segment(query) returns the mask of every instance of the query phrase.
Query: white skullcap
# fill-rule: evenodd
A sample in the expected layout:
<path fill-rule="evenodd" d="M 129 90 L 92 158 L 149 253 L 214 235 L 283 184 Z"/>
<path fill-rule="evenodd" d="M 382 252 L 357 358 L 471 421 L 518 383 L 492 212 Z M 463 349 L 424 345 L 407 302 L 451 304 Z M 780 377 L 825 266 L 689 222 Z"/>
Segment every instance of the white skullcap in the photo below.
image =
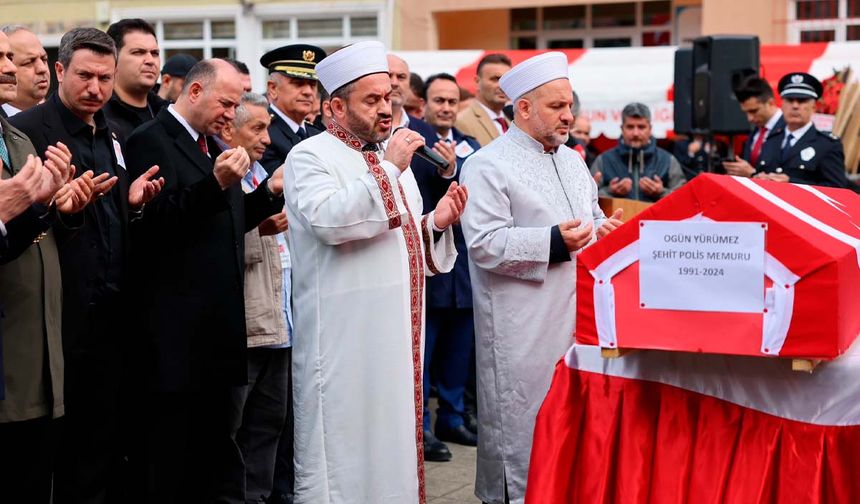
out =
<path fill-rule="evenodd" d="M 506 95 L 513 101 L 530 91 L 553 80 L 564 78 L 569 79 L 569 68 L 566 56 L 560 52 L 547 52 L 528 59 L 518 64 L 500 78 L 499 83 Z"/>
<path fill-rule="evenodd" d="M 343 86 L 364 76 L 376 73 L 388 73 L 389 71 L 385 46 L 379 41 L 363 41 L 342 48 L 330 54 L 321 60 L 316 66 L 316 74 L 324 89 L 330 94 Z"/>

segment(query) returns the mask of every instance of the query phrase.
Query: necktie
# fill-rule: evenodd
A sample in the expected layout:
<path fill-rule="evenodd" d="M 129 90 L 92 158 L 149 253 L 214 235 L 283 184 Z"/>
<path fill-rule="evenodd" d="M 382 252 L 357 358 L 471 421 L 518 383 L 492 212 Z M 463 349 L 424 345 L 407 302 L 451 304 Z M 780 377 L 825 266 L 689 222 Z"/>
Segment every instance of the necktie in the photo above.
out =
<path fill-rule="evenodd" d="M 792 148 L 791 142 L 792 144 L 793 134 L 788 134 L 786 138 L 782 149 L 781 156 L 781 160 L 782 162 L 786 161 L 788 152 Z"/>
<path fill-rule="evenodd" d="M 303 140 L 308 138 L 307 133 L 304 127 L 300 126 L 296 132 L 300 139 Z"/>
<path fill-rule="evenodd" d="M 750 155 L 750 164 L 754 165 L 758 162 L 760 155 L 763 142 L 769 130 L 765 127 L 763 127 L 760 132 L 758 137 L 755 142 Z"/>
<path fill-rule="evenodd" d="M 496 123 L 497 122 L 501 125 L 502 131 L 503 133 L 507 132 L 508 128 L 508 124 L 507 120 L 503 117 L 499 117 L 495 118 Z"/>
<path fill-rule="evenodd" d="M 197 141 L 198 146 L 201 152 L 208 157 L 208 147 L 205 135 L 202 135 L 202 134 L 198 136 Z"/>
<path fill-rule="evenodd" d="M 1 133 L 0 135 L 0 159 L 2 159 L 3 165 L 11 174 L 12 170 L 10 159 L 9 155 L 5 141 Z"/>

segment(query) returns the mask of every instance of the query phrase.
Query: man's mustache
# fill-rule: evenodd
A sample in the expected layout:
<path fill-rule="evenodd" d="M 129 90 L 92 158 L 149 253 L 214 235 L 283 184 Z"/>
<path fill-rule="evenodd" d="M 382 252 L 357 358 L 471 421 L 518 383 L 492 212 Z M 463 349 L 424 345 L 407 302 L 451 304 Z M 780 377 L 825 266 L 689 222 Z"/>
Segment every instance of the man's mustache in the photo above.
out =
<path fill-rule="evenodd" d="M 0 75 L 0 84 L 11 84 L 16 85 L 17 83 L 17 79 L 15 75 L 1 74 Z"/>

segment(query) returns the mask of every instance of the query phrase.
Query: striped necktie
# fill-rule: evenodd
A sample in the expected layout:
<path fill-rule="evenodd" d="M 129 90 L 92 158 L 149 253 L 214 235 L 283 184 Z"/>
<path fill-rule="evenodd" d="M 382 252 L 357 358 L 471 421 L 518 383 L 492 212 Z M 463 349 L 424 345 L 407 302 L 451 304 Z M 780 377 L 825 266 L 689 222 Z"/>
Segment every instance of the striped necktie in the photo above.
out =
<path fill-rule="evenodd" d="M 0 135 L 0 159 L 2 159 L 3 165 L 12 174 L 12 169 L 8 151 L 5 141 L 1 133 Z"/>

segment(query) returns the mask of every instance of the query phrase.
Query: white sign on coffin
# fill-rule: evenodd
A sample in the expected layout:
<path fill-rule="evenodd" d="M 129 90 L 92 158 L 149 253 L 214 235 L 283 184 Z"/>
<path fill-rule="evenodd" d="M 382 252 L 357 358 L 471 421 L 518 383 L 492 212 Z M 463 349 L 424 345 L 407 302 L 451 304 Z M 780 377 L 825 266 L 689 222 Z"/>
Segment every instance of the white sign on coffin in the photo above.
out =
<path fill-rule="evenodd" d="M 765 224 L 753 222 L 675 221 L 643 221 L 639 221 L 640 308 L 651 309 L 754 313 L 764 310 Z"/>

